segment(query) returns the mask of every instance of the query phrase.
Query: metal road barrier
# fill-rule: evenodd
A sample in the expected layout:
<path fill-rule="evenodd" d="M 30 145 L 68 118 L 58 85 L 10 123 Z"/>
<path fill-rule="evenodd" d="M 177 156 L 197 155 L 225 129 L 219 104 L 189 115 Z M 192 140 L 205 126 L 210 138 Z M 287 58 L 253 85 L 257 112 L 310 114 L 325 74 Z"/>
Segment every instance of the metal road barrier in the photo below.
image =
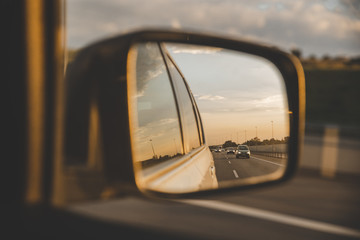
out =
<path fill-rule="evenodd" d="M 251 153 L 254 154 L 266 156 L 270 157 L 279 158 L 283 159 L 288 157 L 287 154 L 287 144 L 276 144 L 272 145 L 265 145 L 249 146 Z"/>
<path fill-rule="evenodd" d="M 250 152 L 253 154 L 260 155 L 270 157 L 284 159 L 286 159 L 288 156 L 287 152 L 271 151 L 254 151 L 254 150 Z"/>

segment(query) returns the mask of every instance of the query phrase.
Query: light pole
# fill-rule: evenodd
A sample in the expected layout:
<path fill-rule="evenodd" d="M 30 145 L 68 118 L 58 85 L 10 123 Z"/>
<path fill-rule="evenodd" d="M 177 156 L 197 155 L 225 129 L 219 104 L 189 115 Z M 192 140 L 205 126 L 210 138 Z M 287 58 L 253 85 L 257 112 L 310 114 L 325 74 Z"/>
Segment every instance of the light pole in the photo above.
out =
<path fill-rule="evenodd" d="M 256 133 L 255 146 L 255 151 L 257 151 L 257 139 L 258 139 L 257 135 L 258 137 L 257 132 L 257 126 L 255 127 L 256 129 Z"/>
<path fill-rule="evenodd" d="M 149 140 L 152 148 L 153 154 L 155 156 L 153 156 L 156 160 L 157 157 L 156 156 L 152 142 L 152 139 Z"/>
<path fill-rule="evenodd" d="M 271 121 L 272 125 L 272 139 L 274 139 L 273 125 L 273 121 Z M 274 142 L 270 145 L 272 145 L 272 152 L 274 152 Z"/>

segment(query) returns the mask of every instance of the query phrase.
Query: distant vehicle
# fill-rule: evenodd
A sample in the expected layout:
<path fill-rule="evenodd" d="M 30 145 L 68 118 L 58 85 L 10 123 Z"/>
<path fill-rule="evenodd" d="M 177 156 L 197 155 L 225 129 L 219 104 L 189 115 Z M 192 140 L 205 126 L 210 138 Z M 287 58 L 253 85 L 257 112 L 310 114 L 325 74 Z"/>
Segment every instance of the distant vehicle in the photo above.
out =
<path fill-rule="evenodd" d="M 216 152 L 220 153 L 222 151 L 219 149 L 215 149 L 215 153 Z"/>
<path fill-rule="evenodd" d="M 249 147 L 246 145 L 240 145 L 237 147 L 236 154 L 236 158 L 244 157 L 249 158 L 250 158 L 250 154 L 251 155 Z"/>
<path fill-rule="evenodd" d="M 229 149 L 227 149 L 227 154 L 235 154 L 235 149 L 231 148 Z"/>

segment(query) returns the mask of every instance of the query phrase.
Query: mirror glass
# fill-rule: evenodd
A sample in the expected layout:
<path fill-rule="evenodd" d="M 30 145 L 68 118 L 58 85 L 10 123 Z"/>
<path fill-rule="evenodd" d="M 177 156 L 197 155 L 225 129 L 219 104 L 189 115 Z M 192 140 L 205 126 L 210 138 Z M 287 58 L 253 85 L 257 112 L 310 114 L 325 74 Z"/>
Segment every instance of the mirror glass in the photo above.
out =
<path fill-rule="evenodd" d="M 283 79 L 277 68 L 266 59 L 236 51 L 219 48 L 195 45 L 168 43 L 147 42 L 133 45 L 128 53 L 127 74 L 133 161 L 137 185 L 141 190 L 168 193 L 188 193 L 196 191 L 255 184 L 281 178 L 287 165 L 287 158 L 289 131 L 289 115 L 287 97 Z"/>

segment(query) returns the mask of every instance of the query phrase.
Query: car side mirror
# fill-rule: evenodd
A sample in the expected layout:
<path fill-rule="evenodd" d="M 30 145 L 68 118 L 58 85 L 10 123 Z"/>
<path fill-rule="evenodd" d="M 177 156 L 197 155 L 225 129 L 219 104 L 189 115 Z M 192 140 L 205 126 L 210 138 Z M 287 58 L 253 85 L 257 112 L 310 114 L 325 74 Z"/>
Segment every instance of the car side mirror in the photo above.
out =
<path fill-rule="evenodd" d="M 249 42 L 193 33 L 166 31 L 141 31 L 109 39 L 92 45 L 82 50 L 68 68 L 66 76 L 67 89 L 65 150 L 64 169 L 74 169 L 81 168 L 93 173 L 100 182 L 96 191 L 90 190 L 88 194 L 100 197 L 124 193 L 124 189 L 140 190 L 142 193 L 166 197 L 176 197 L 254 187 L 284 181 L 293 175 L 298 162 L 304 127 L 305 99 L 304 74 L 299 59 L 278 49 Z M 67 170 L 74 173 L 79 170 Z M 74 174 L 79 181 L 79 174 Z"/>

